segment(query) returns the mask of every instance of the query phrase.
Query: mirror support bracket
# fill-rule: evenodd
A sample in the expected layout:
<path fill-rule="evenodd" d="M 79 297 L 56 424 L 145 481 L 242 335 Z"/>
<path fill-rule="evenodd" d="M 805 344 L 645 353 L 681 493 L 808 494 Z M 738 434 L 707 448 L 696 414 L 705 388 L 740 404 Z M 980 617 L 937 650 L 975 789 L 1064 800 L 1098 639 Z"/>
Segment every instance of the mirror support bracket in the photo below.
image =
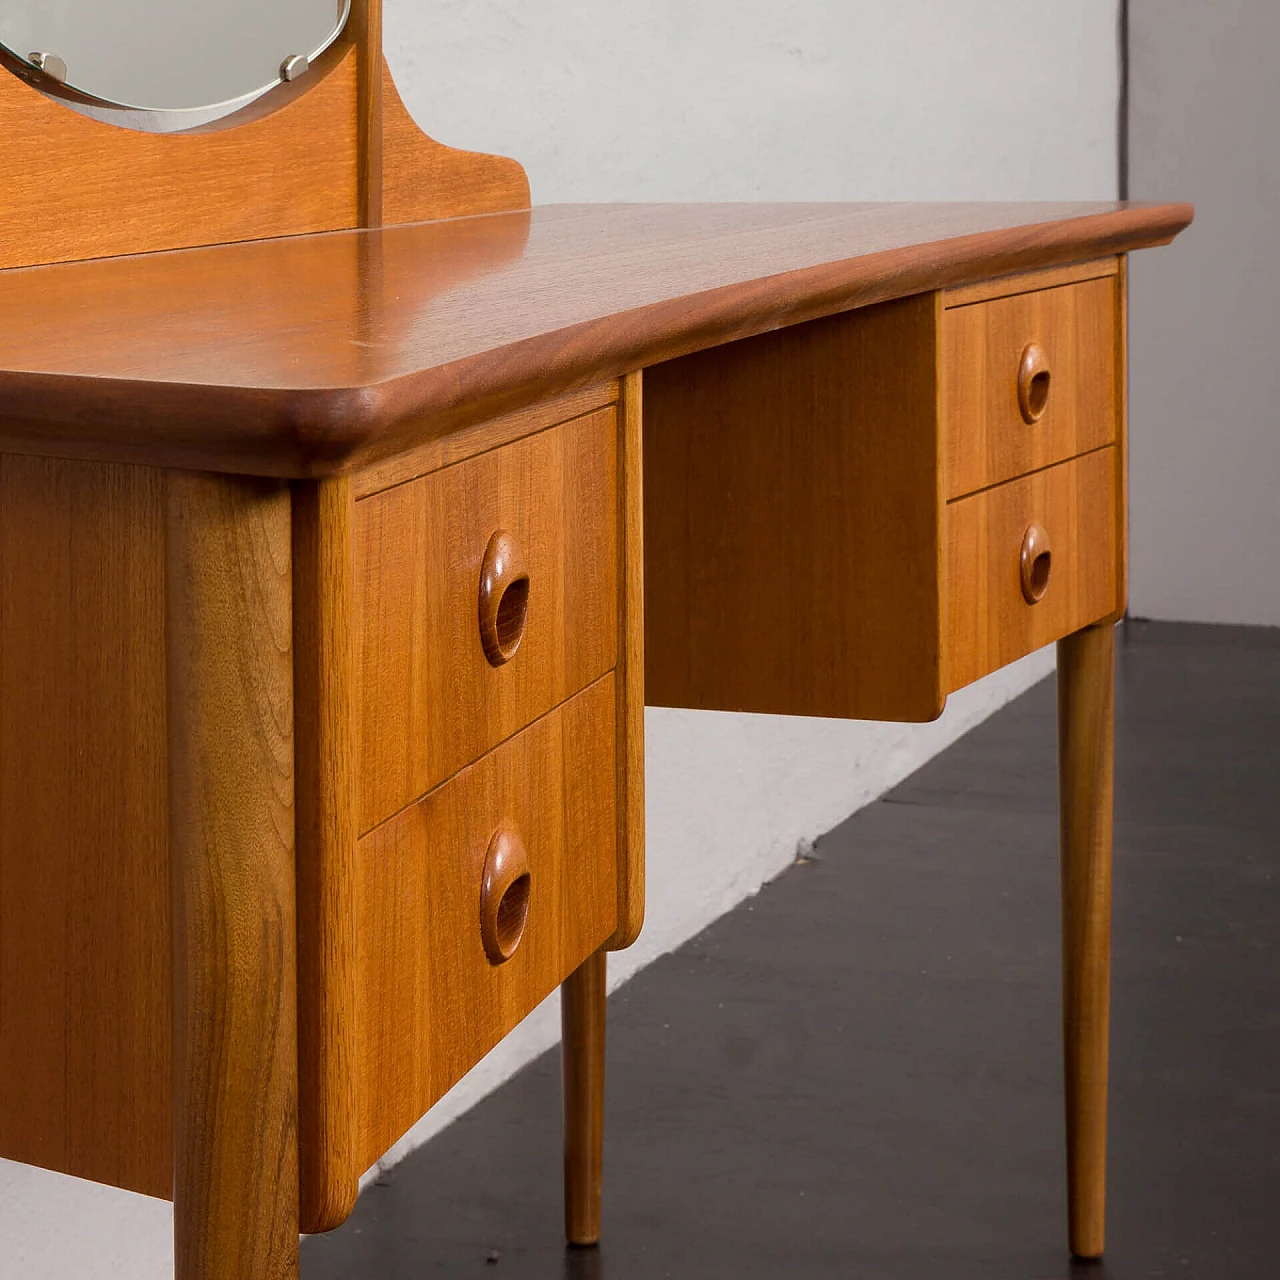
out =
<path fill-rule="evenodd" d="M 37 72 L 25 77 L 6 62 L 0 69 L 0 128 L 10 172 L 40 177 L 12 185 L 0 209 L 0 270 L 70 261 L 529 208 L 529 185 L 523 168 L 514 160 L 446 147 L 422 133 L 402 103 L 382 54 L 381 0 L 356 0 L 345 33 L 307 70 L 233 115 L 185 133 L 151 133 L 104 122 L 74 110 L 51 91 L 63 88 Z"/>

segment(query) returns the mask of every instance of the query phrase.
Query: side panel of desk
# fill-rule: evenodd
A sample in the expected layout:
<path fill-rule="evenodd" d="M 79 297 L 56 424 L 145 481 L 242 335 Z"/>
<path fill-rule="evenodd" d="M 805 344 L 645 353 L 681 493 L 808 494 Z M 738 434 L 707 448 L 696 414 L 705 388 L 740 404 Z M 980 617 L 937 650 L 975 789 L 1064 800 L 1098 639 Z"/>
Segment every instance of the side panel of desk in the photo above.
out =
<path fill-rule="evenodd" d="M 657 705 L 831 717 L 923 721 L 935 718 L 943 707 L 943 508 L 938 401 L 940 296 L 931 292 L 729 344 L 645 370 L 644 409 L 646 702 Z"/>
<path fill-rule="evenodd" d="M 0 1156 L 158 1196 L 171 1195 L 171 979 L 168 841 L 162 472 L 145 468 L 0 455 L 0 914 Z"/>

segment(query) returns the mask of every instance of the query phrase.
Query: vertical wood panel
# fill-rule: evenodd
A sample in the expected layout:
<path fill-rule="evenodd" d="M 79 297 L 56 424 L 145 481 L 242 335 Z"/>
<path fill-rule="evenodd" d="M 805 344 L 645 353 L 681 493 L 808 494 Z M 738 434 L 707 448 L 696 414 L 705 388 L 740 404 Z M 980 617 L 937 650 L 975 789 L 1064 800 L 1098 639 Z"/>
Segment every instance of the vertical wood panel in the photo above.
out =
<path fill-rule="evenodd" d="M 161 472 L 137 467 L 0 456 L 0 1156 L 157 1196 L 171 1194 L 171 983 L 164 654 L 164 555 Z"/>
<path fill-rule="evenodd" d="M 297 790 L 297 890 L 299 969 L 299 1084 L 301 1221 L 304 1232 L 327 1231 L 343 1222 L 355 1204 L 360 1173 L 355 1150 L 355 976 L 356 954 L 354 879 L 356 833 L 353 590 L 353 501 L 349 479 L 299 483 L 293 487 L 293 569 Z"/>
<path fill-rule="evenodd" d="M 175 134 L 143 133 L 84 117 L 6 72 L 0 76 L 0 132 L 11 169 L 39 178 L 9 185 L 0 212 L 0 268 L 109 256 L 352 227 L 357 221 L 356 52 L 342 41 L 318 61 L 312 72 L 216 126 Z"/>
<path fill-rule="evenodd" d="M 1115 406 L 1117 446 L 1116 525 L 1117 531 L 1117 605 L 1111 620 L 1118 621 L 1127 611 L 1129 580 L 1129 398 L 1128 375 L 1128 255 L 1119 257 L 1119 270 L 1114 297 L 1116 313 L 1114 330 L 1115 338 L 1114 362 L 1117 393 Z"/>
<path fill-rule="evenodd" d="M 382 226 L 383 126 L 382 0 L 354 0 L 348 22 L 348 34 L 357 47 L 357 124 L 358 208 L 359 225 L 368 229 Z"/>
<path fill-rule="evenodd" d="M 383 158 L 382 183 L 382 213 L 386 225 L 530 208 L 530 188 L 525 169 L 514 159 L 449 148 L 424 134 L 403 104 L 390 73 L 384 63 L 382 114 Z"/>
<path fill-rule="evenodd" d="M 643 926 L 645 901 L 644 610 L 642 373 L 636 372 L 625 377 L 619 411 L 618 473 L 619 477 L 619 597 L 620 641 L 617 672 L 618 810 L 618 930 L 607 946 L 611 949 L 622 949 L 634 943 Z"/>
<path fill-rule="evenodd" d="M 658 705 L 856 718 L 929 720 L 943 708 L 941 574 L 942 551 L 938 409 L 938 294 L 925 294 L 751 338 L 646 369 L 644 379 L 645 644 L 646 702 Z"/>
<path fill-rule="evenodd" d="M 298 1265 L 298 1167 L 294 856 L 293 696 L 289 490 L 279 483 L 173 472 L 166 474 L 167 600 L 174 982 L 174 1129 L 175 1271 L 177 1280 L 294 1280 Z"/>

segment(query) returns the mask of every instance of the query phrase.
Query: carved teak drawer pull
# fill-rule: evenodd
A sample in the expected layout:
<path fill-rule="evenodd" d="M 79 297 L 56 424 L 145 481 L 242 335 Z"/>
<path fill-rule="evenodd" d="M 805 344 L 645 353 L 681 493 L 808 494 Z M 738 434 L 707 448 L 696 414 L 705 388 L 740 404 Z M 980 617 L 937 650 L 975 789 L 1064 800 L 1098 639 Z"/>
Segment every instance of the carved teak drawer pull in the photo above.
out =
<path fill-rule="evenodd" d="M 1022 593 L 1028 604 L 1036 604 L 1043 598 L 1048 589 L 1052 564 L 1052 550 L 1047 532 L 1039 523 L 1032 523 L 1023 535 L 1020 554 L 1020 573 Z"/>
<path fill-rule="evenodd" d="M 524 843 L 514 830 L 504 826 L 496 832 L 490 843 L 484 865 L 480 898 L 480 915 L 481 937 L 485 953 L 491 964 L 496 966 L 510 959 L 520 944 L 527 920 L 531 888 L 531 873 Z"/>
<path fill-rule="evenodd" d="M 1046 408 L 1050 389 L 1051 373 L 1047 356 L 1043 348 L 1036 343 L 1031 343 L 1023 351 L 1018 370 L 1017 385 L 1020 412 L 1025 422 L 1031 424 L 1039 420 Z"/>
<path fill-rule="evenodd" d="M 483 559 L 479 592 L 479 629 L 484 652 L 491 665 L 498 667 L 511 660 L 519 649 L 526 627 L 530 581 L 521 549 L 515 539 L 505 531 L 498 531 L 491 538 Z"/>

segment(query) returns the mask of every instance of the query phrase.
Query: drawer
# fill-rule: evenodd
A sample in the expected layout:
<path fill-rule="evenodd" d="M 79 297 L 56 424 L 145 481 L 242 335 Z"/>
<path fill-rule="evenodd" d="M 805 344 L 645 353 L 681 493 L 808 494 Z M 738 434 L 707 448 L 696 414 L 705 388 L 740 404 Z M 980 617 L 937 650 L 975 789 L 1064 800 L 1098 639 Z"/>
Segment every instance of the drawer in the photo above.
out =
<path fill-rule="evenodd" d="M 1108 447 L 955 502 L 947 507 L 947 673 L 952 691 L 1050 642 L 1114 614 L 1119 608 L 1119 490 L 1116 448 Z"/>
<path fill-rule="evenodd" d="M 956 498 L 1115 442 L 1118 424 L 1117 277 L 1110 276 L 957 306 L 945 306 L 942 320 L 943 424 L 946 497 Z"/>
<path fill-rule="evenodd" d="M 360 832 L 367 831 L 615 666 L 618 616 L 616 414 L 611 406 L 356 502 L 354 532 L 358 702 L 358 807 Z"/>
<path fill-rule="evenodd" d="M 362 839 L 357 847 L 357 1125 L 360 1169 L 371 1165 L 453 1084 L 613 933 L 616 921 L 614 679 L 611 673 Z M 488 872 L 494 877 L 491 894 L 481 891 Z"/>

